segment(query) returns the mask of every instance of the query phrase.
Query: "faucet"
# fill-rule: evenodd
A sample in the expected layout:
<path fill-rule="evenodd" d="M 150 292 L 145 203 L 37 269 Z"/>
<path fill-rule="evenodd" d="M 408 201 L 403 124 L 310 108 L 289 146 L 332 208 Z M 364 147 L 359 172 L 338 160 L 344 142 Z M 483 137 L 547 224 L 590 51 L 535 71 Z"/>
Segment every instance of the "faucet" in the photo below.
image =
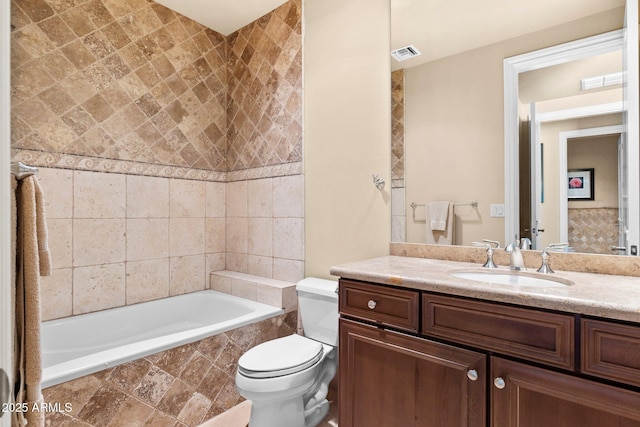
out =
<path fill-rule="evenodd" d="M 472 242 L 472 246 L 478 246 L 483 247 L 487 249 L 487 260 L 483 266 L 485 268 L 498 268 L 496 264 L 494 263 L 493 258 L 493 245 L 495 245 L 495 248 L 500 248 L 500 242 L 486 239 L 483 239 L 483 242 Z"/>
<path fill-rule="evenodd" d="M 526 238 L 522 238 L 520 242 L 520 249 L 524 249 L 528 250 L 531 249 L 532 241 L 528 238 L 524 237 Z"/>
<path fill-rule="evenodd" d="M 553 250 L 555 248 L 565 247 L 568 246 L 568 243 L 555 243 L 551 244 L 544 249 L 542 253 L 542 264 L 536 272 L 543 273 L 554 273 L 554 271 L 550 268 L 549 263 L 549 250 Z"/>
<path fill-rule="evenodd" d="M 511 243 L 505 247 L 505 251 L 510 254 L 510 269 L 518 271 L 525 271 L 526 270 L 521 250 L 517 243 Z"/>

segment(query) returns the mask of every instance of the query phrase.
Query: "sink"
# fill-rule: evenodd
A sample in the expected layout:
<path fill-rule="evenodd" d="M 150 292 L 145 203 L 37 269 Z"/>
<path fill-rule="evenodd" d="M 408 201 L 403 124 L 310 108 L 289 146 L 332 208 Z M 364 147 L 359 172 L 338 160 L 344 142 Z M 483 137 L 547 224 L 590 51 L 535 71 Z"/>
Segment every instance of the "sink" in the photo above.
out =
<path fill-rule="evenodd" d="M 475 270 L 453 271 L 448 274 L 459 278 L 492 284 L 500 284 L 522 286 L 551 287 L 563 287 L 573 285 L 571 281 L 562 278 L 554 277 L 549 277 L 534 273 L 505 270 L 494 270 L 489 269 L 485 270 Z"/>

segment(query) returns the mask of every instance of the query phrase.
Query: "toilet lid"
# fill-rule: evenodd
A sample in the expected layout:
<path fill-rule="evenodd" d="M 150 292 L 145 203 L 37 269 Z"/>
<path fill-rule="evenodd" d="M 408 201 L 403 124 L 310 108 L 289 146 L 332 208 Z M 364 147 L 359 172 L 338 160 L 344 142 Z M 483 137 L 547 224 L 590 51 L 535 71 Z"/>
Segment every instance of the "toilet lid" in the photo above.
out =
<path fill-rule="evenodd" d="M 321 343 L 299 335 L 295 334 L 289 336 L 272 340 L 261 344 L 251 349 L 240 357 L 238 364 L 238 369 L 243 375 L 254 378 L 269 378 L 291 374 L 302 370 L 316 363 L 322 356 L 322 351 L 323 347 Z"/>

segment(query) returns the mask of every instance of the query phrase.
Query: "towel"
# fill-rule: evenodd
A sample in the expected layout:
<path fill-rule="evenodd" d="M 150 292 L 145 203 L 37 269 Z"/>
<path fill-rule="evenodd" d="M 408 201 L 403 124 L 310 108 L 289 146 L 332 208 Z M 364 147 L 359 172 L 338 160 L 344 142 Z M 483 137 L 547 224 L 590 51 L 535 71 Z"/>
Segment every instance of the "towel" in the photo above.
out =
<path fill-rule="evenodd" d="M 42 403 L 41 382 L 42 372 L 40 338 L 40 276 L 51 275 L 51 259 L 49 251 L 43 196 L 40 186 L 35 176 L 29 176 L 19 182 L 16 194 L 17 220 L 16 252 L 17 262 L 15 305 L 16 328 L 15 360 L 15 380 L 17 384 L 15 399 L 17 404 L 26 403 L 29 411 L 25 413 L 17 413 L 18 426 L 41 427 L 45 425 L 43 412 L 30 411 L 34 404 Z"/>
<path fill-rule="evenodd" d="M 433 202 L 427 204 L 426 233 L 426 243 L 431 244 L 450 245 L 454 244 L 454 231 L 455 227 L 454 220 L 454 204 L 449 202 Z M 445 220 L 441 219 L 442 211 L 442 206 L 446 206 L 446 211 Z M 433 213 L 438 216 L 433 218 L 431 206 L 434 206 Z M 442 227 L 442 223 L 444 223 L 444 227 Z"/>
<path fill-rule="evenodd" d="M 445 231 L 447 227 L 447 220 L 450 202 L 446 201 L 439 201 L 435 202 L 431 202 L 427 204 L 427 208 L 430 222 L 431 230 L 436 231 Z"/>

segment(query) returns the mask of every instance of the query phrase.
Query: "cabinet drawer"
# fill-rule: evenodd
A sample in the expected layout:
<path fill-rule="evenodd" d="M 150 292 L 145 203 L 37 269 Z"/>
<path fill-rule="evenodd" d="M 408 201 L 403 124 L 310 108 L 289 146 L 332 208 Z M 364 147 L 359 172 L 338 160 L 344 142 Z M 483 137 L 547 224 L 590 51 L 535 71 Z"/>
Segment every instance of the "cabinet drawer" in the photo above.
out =
<path fill-rule="evenodd" d="M 400 289 L 389 288 L 341 279 L 340 284 L 339 305 L 341 314 L 366 320 L 412 332 L 418 332 L 419 322 L 419 292 Z"/>
<path fill-rule="evenodd" d="M 581 371 L 588 374 L 640 387 L 640 326 L 625 325 L 589 319 L 582 319 L 582 348 Z"/>
<path fill-rule="evenodd" d="M 449 297 L 423 294 L 423 311 L 422 332 L 427 335 L 434 336 L 484 349 L 518 357 L 570 370 L 575 369 L 575 322 L 573 316 L 545 312 Z"/>

